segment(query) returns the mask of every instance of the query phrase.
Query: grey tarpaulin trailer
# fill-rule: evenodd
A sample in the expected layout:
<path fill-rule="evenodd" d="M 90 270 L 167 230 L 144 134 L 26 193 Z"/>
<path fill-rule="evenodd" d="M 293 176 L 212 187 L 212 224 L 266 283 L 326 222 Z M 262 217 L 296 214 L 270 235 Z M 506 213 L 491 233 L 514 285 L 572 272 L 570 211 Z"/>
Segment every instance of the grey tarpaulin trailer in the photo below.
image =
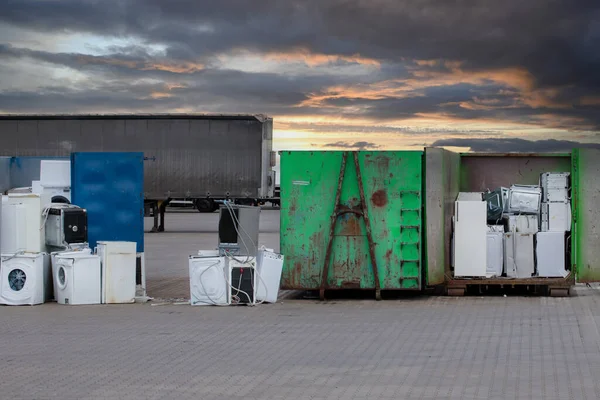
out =
<path fill-rule="evenodd" d="M 0 115 L 0 133 L 3 143 L 0 156 L 68 156 L 73 152 L 99 151 L 114 152 L 142 151 L 145 157 L 144 174 L 144 194 L 146 207 L 155 211 L 154 231 L 164 231 L 164 209 L 171 199 L 191 199 L 200 212 L 212 212 L 218 208 L 214 200 L 230 199 L 242 204 L 253 204 L 276 200 L 274 196 L 275 178 L 272 168 L 275 163 L 275 155 L 272 151 L 273 118 L 262 115 L 172 114 L 136 114 L 129 115 Z M 158 222 L 158 210 L 161 216 Z"/>

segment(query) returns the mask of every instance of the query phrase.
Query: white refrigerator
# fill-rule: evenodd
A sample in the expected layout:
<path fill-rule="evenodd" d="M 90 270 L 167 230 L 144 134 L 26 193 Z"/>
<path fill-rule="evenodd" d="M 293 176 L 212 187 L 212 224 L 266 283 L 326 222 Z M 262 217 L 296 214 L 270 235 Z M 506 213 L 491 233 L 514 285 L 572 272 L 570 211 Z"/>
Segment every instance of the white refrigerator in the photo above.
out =
<path fill-rule="evenodd" d="M 486 277 L 487 273 L 487 204 L 482 198 L 481 193 L 460 193 L 455 203 L 454 218 L 454 277 Z"/>

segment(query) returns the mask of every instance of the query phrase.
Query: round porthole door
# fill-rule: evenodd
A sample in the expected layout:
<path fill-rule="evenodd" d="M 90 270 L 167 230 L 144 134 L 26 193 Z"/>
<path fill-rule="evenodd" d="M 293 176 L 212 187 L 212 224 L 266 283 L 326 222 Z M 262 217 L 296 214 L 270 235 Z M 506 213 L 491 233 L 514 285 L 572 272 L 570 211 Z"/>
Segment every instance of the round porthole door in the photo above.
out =
<path fill-rule="evenodd" d="M 11 289 L 16 292 L 22 291 L 25 287 L 27 279 L 27 275 L 26 272 L 19 268 L 15 268 L 10 270 L 8 274 L 8 284 Z"/>
<path fill-rule="evenodd" d="M 33 289 L 36 285 L 36 277 L 31 265 L 21 262 L 14 262 L 17 260 L 12 260 L 10 261 L 5 261 L 2 267 L 2 296 L 6 299 L 17 302 L 25 301 L 30 298 Z"/>
<path fill-rule="evenodd" d="M 64 264 L 59 264 L 59 267 L 56 274 L 56 279 L 57 285 L 62 291 L 66 288 L 68 281 L 68 276 L 67 271 Z"/>

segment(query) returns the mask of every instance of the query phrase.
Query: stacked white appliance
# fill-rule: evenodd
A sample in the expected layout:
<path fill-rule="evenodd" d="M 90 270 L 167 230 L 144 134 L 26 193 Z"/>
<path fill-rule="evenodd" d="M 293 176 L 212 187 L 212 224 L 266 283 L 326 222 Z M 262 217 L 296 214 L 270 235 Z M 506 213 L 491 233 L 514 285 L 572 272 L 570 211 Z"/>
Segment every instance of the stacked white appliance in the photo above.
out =
<path fill-rule="evenodd" d="M 257 252 L 256 257 L 245 256 L 233 257 L 221 256 L 222 250 L 200 250 L 197 255 L 189 256 L 190 296 L 190 305 L 211 305 L 226 306 L 236 304 L 256 305 L 266 302 L 275 303 L 278 297 L 283 266 L 284 256 L 262 246 Z"/>
<path fill-rule="evenodd" d="M 102 304 L 109 304 L 132 303 L 135 301 L 136 289 L 137 242 L 115 241 L 97 241 L 97 254 L 99 255 L 101 263 L 101 300 Z"/>
<path fill-rule="evenodd" d="M 518 278 L 531 278 L 535 272 L 534 245 L 534 237 L 538 230 L 538 219 L 537 215 L 529 214 L 523 214 L 519 215 L 511 215 L 507 216 L 508 222 L 508 231 L 504 237 L 504 258 L 505 272 L 507 277 Z M 539 196 L 538 200 L 533 199 L 528 206 L 530 210 L 536 209 L 539 210 Z M 532 207 L 531 204 L 536 204 L 536 200 L 538 205 Z"/>
<path fill-rule="evenodd" d="M 71 203 L 71 165 L 70 160 L 41 160 L 40 165 L 40 181 L 32 181 L 32 192 L 41 195 L 43 206 L 45 207 L 52 203 Z"/>
<path fill-rule="evenodd" d="M 504 248 L 504 225 L 488 225 L 488 230 L 486 235 L 487 243 L 487 247 L 486 252 L 487 256 L 486 271 L 486 277 L 488 278 L 501 276 L 503 272 Z"/>
<path fill-rule="evenodd" d="M 87 251 L 80 251 L 78 252 L 65 252 L 58 254 L 54 257 L 54 263 L 53 268 L 56 285 L 55 293 L 56 301 L 60 304 L 78 305 L 91 304 L 101 304 L 102 296 L 101 289 L 101 265 L 100 256 L 92 254 Z"/>
<path fill-rule="evenodd" d="M 282 272 L 284 260 L 284 256 L 280 254 L 275 253 L 273 249 L 268 249 L 264 248 L 259 249 L 256 261 L 256 273 L 257 277 L 256 281 L 256 301 L 260 303 L 262 302 L 275 303 L 278 297 Z"/>
<path fill-rule="evenodd" d="M 53 299 L 53 289 L 52 276 L 49 256 L 45 251 L 43 236 L 42 211 L 41 199 L 39 195 L 30 193 L 11 193 L 2 197 L 2 233 L 0 234 L 1 258 L 0 274 L 2 281 L 0 285 L 0 303 L 7 305 L 31 305 L 40 304 Z"/>
<path fill-rule="evenodd" d="M 548 172 L 541 175 L 540 180 L 542 191 L 541 216 L 540 232 L 536 235 L 536 253 L 539 277 L 566 277 L 568 273 L 565 268 L 565 234 L 571 230 L 571 208 L 569 196 L 569 173 L 554 173 Z"/>
<path fill-rule="evenodd" d="M 476 192 L 460 192 L 455 203 L 455 207 L 453 220 L 454 224 L 453 252 L 454 256 L 454 277 L 485 277 L 488 275 L 487 268 L 487 204 L 483 200 L 482 193 Z"/>
<path fill-rule="evenodd" d="M 219 305 L 224 306 L 230 304 L 229 295 L 229 282 L 226 276 L 227 269 L 225 257 L 219 256 L 219 250 L 212 251 L 199 251 L 197 256 L 189 256 L 189 263 L 190 289 L 190 305 Z"/>
<path fill-rule="evenodd" d="M 0 304 L 9 305 L 36 305 L 51 300 L 52 296 L 52 276 L 50 270 L 49 256 L 45 253 L 22 252 L 14 254 L 2 254 L 1 260 L 0 275 L 1 280 L 0 289 Z"/>

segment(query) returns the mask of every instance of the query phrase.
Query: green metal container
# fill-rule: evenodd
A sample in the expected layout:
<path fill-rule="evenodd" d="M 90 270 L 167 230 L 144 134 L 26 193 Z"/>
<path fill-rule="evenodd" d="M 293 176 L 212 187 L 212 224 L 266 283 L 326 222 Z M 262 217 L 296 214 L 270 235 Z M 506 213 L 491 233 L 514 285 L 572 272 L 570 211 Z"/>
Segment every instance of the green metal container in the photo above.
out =
<path fill-rule="evenodd" d="M 510 282 L 519 283 L 564 285 L 568 286 L 575 282 L 600 282 L 600 210 L 600 151 L 593 149 L 576 149 L 571 153 L 505 153 L 501 154 L 469 153 L 460 154 L 437 148 L 426 148 L 426 196 L 425 207 L 427 215 L 426 231 L 428 260 L 427 265 L 428 285 L 445 283 L 449 288 L 458 282 L 464 284 L 465 280 L 453 279 L 450 265 L 453 204 L 459 191 L 480 191 L 513 184 L 538 184 L 540 173 L 545 172 L 571 172 L 571 183 L 572 227 L 569 237 L 571 241 L 571 268 L 574 273 L 566 279 L 558 278 L 548 278 L 513 280 Z M 480 283 L 502 282 L 495 278 L 476 281 Z"/>
<path fill-rule="evenodd" d="M 423 284 L 423 151 L 372 151 L 350 152 L 328 151 L 286 151 L 281 153 L 281 251 L 285 256 L 281 288 L 296 290 L 353 289 L 401 289 L 420 290 Z"/>
<path fill-rule="evenodd" d="M 600 282 L 600 151 L 596 149 L 575 149 L 572 154 L 572 180 L 573 231 L 572 243 L 573 251 L 572 263 L 576 266 L 577 281 L 583 283 Z"/>

